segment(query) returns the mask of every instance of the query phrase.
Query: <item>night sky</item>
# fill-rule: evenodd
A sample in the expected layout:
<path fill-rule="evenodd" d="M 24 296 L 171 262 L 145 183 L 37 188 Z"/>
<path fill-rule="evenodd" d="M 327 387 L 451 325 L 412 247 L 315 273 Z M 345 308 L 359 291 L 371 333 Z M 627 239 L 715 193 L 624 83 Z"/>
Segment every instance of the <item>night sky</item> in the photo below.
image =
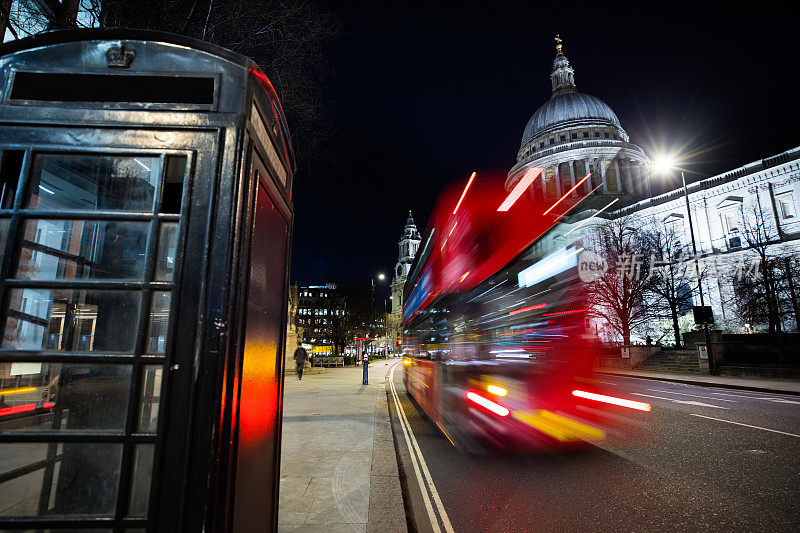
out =
<path fill-rule="evenodd" d="M 329 145 L 336 158 L 311 175 L 299 175 L 294 189 L 295 219 L 292 271 L 292 283 L 311 284 L 329 281 L 351 281 L 365 284 L 380 271 L 390 276 L 397 258 L 397 244 L 410 208 L 421 232 L 443 185 L 466 180 L 472 170 L 505 172 L 513 166 L 525 124 L 535 110 L 549 98 L 555 34 L 560 33 L 580 91 L 601 98 L 615 111 L 628 135 L 651 157 L 665 150 L 692 155 L 683 162 L 684 168 L 710 176 L 800 145 L 800 110 L 796 77 L 800 71 L 796 23 L 779 4 L 751 3 L 748 9 L 735 8 L 732 2 L 709 5 L 658 2 L 656 7 L 601 0 L 584 6 L 574 2 L 479 3 L 463 2 L 445 7 L 394 2 L 395 12 L 374 1 L 326 4 L 342 21 L 341 35 L 329 51 L 332 71 L 324 90 L 336 132 Z M 388 297 L 388 281 L 377 294 Z"/>

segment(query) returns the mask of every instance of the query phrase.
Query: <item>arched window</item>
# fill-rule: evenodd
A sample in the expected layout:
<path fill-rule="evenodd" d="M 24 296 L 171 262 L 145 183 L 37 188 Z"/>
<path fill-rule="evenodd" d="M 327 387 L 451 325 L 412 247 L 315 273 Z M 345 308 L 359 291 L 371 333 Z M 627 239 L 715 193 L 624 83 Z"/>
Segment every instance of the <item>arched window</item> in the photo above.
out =
<path fill-rule="evenodd" d="M 545 172 L 545 181 L 546 197 L 553 200 L 556 196 L 557 191 L 556 186 L 556 177 L 554 169 L 547 169 Z"/>

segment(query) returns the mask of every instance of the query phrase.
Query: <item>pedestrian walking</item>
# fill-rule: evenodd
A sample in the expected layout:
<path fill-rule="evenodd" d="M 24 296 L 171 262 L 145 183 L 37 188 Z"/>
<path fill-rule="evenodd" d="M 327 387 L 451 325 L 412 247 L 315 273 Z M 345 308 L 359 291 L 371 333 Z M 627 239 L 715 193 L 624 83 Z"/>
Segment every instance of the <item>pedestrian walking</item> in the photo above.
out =
<path fill-rule="evenodd" d="M 298 378 L 300 380 L 302 379 L 302 375 L 305 363 L 309 358 L 306 350 L 302 346 L 301 342 L 298 341 L 298 346 L 294 353 L 293 357 L 295 361 Z"/>

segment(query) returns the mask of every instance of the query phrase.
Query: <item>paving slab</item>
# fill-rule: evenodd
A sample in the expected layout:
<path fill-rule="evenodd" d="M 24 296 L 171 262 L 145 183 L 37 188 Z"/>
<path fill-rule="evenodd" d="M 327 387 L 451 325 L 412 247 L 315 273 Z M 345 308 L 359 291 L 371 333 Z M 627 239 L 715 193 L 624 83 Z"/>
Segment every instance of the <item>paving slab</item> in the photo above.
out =
<path fill-rule="evenodd" d="M 371 363 L 369 373 L 369 386 L 362 385 L 362 368 L 332 368 L 321 374 L 304 375 L 301 381 L 290 375 L 285 376 L 284 409 L 282 432 L 278 530 L 282 532 L 355 532 L 378 531 L 382 533 L 407 532 L 407 528 L 402 494 L 385 389 L 385 376 L 396 360 Z"/>

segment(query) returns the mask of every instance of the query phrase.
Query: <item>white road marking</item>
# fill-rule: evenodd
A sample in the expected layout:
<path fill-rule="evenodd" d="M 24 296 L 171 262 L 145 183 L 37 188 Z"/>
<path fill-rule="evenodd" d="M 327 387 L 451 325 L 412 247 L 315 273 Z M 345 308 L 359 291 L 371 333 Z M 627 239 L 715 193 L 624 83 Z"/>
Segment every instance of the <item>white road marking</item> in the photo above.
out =
<path fill-rule="evenodd" d="M 414 434 L 406 417 L 404 409 L 399 400 L 394 383 L 394 372 L 397 367 L 397 363 L 391 368 L 390 383 L 390 389 L 395 402 L 400 422 L 420 487 L 431 524 L 435 532 L 440 533 L 439 523 L 434 514 L 428 494 L 423 485 L 423 479 L 419 472 L 421 467 L 431 495 L 435 503 L 444 528 L 447 533 L 455 533 L 442 503 Z"/>
<path fill-rule="evenodd" d="M 737 400 L 731 400 L 719 398 L 715 398 L 706 396 L 701 396 L 692 394 L 675 392 L 671 391 L 662 390 L 654 389 L 645 389 L 650 391 L 666 393 L 678 395 L 688 396 L 718 401 L 730 402 L 737 403 Z"/>
<path fill-rule="evenodd" d="M 716 405 L 708 404 L 701 402 L 684 400 L 680 400 L 676 399 L 644 394 L 638 393 L 630 393 L 633 395 L 660 399 L 669 401 L 674 403 L 697 406 L 704 407 L 709 407 L 719 409 L 723 409 L 727 410 L 730 408 Z"/>
<path fill-rule="evenodd" d="M 800 435 L 790 433 L 772 429 L 741 423 L 731 421 L 702 415 L 698 414 L 690 413 L 691 416 L 699 417 L 718 421 L 741 426 L 757 429 L 789 436 L 793 437 L 800 438 Z"/>
<path fill-rule="evenodd" d="M 729 393 L 711 392 L 711 394 L 726 396 L 745 398 L 752 399 L 756 399 L 757 397 L 752 395 L 734 394 Z"/>
<path fill-rule="evenodd" d="M 726 396 L 746 398 L 749 399 L 763 400 L 770 401 L 776 403 L 796 404 L 800 404 L 800 401 L 777 397 L 767 397 L 752 395 L 733 394 L 727 393 L 711 392 L 711 394 Z"/>

